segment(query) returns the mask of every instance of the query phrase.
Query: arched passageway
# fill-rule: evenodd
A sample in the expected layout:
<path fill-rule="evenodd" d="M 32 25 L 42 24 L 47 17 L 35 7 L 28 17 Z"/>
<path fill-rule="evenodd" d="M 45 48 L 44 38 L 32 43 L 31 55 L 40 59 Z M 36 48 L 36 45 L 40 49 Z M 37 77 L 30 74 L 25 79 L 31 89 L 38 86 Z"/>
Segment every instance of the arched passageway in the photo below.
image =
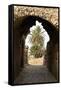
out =
<path fill-rule="evenodd" d="M 14 57 L 15 55 L 14 60 L 15 60 L 14 67 L 14 71 L 15 75 L 14 73 L 15 77 L 14 76 L 15 80 L 18 80 L 15 78 L 17 78 L 19 74 L 17 73 L 21 73 L 20 72 L 24 67 L 24 63 L 26 63 L 26 61 L 24 59 L 24 50 L 25 40 L 27 36 L 30 32 L 29 28 L 33 26 L 34 24 L 35 26 L 35 22 L 36 20 L 40 22 L 41 22 L 44 28 L 47 32 L 50 38 L 50 40 L 47 44 L 47 54 L 48 60 L 47 67 L 48 68 L 49 72 L 45 75 L 51 75 L 50 76 L 51 79 L 51 76 L 52 75 L 48 74 L 50 71 L 55 78 L 55 80 L 53 79 L 52 78 L 51 81 L 45 77 L 45 79 L 40 81 L 40 82 L 57 82 L 59 80 L 58 77 L 58 47 L 59 37 L 59 33 L 56 27 L 52 24 L 46 20 L 42 19 L 41 17 L 35 16 L 25 16 L 20 18 L 19 17 L 18 21 L 15 21 L 14 28 Z M 39 71 L 42 72 L 44 70 L 44 71 L 43 73 L 45 74 L 44 72 L 48 72 L 47 71 L 47 69 L 45 70 L 46 69 L 42 69 L 39 67 Z M 38 70 L 36 67 L 36 72 L 38 72 Z M 40 77 L 42 73 L 41 74 L 40 72 L 39 77 Z M 25 72 L 26 72 L 26 70 L 22 71 Z M 27 69 L 28 71 L 28 67 L 26 67 Z M 31 72 L 32 70 L 30 66 Z M 21 81 L 21 79 L 18 79 L 19 80 Z M 20 74 L 19 78 L 21 76 Z M 30 78 L 32 76 L 28 77 Z M 34 82 L 35 83 L 37 80 Z M 31 74 L 30 72 L 29 76 L 30 74 Z"/>
<path fill-rule="evenodd" d="M 41 23 L 37 21 L 34 23 L 36 24 L 31 27 L 30 26 L 30 30 L 29 28 L 30 32 L 25 39 L 25 44 L 24 55 L 24 59 L 27 64 L 34 65 L 42 65 L 40 66 L 45 65 L 47 65 L 47 43 L 48 43 L 50 39 L 48 34 L 44 28 L 43 29 L 42 23 Z"/>

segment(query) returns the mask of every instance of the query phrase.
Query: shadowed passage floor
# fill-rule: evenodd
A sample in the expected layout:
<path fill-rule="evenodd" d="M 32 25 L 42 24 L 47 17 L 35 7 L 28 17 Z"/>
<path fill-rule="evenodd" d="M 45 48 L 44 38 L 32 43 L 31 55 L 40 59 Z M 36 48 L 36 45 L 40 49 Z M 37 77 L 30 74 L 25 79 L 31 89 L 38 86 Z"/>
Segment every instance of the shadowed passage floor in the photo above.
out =
<path fill-rule="evenodd" d="M 52 82 L 57 82 L 57 81 L 53 75 L 49 72 L 47 67 L 46 66 L 36 65 L 35 66 L 31 65 L 25 65 L 25 67 L 21 69 L 19 76 L 18 76 L 14 82 L 14 83 L 19 84 L 25 84 L 38 83 L 44 83 L 47 82 L 45 83 Z"/>

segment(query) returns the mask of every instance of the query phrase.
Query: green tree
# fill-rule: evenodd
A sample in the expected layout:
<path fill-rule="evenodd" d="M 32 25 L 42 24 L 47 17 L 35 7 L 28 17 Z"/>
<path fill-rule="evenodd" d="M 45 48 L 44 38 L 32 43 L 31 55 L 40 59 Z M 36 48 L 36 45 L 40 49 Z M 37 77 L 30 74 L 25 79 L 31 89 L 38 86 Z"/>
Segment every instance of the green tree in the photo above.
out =
<path fill-rule="evenodd" d="M 38 57 L 42 56 L 43 49 L 42 51 L 44 43 L 44 39 L 41 33 L 41 31 L 40 26 L 36 26 L 36 27 L 32 32 L 31 40 L 32 46 L 30 49 L 30 53 L 33 55 L 35 56 L 33 57 Z"/>

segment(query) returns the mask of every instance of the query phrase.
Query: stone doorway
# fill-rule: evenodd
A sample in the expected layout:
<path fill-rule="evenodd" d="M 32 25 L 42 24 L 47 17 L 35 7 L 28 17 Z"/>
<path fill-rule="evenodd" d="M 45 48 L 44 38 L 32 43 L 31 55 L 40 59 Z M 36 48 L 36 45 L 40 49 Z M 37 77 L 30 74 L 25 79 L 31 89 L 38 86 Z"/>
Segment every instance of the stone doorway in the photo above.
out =
<path fill-rule="evenodd" d="M 57 28 L 49 22 L 48 21 L 37 16 L 25 16 L 20 18 L 23 18 L 18 20 L 20 20 L 18 26 L 16 23 L 14 30 L 15 30 L 14 33 L 14 49 L 15 47 L 14 51 L 15 59 L 14 58 L 15 62 L 14 66 L 15 76 L 15 83 L 18 83 L 23 84 L 24 82 L 28 83 L 32 83 L 31 82 L 32 78 L 33 80 L 32 76 L 33 78 L 36 73 L 36 75 L 34 79 L 36 81 L 34 82 L 32 81 L 34 83 L 37 83 L 39 80 L 40 79 L 41 84 L 43 82 L 57 82 L 58 80 L 58 37 L 59 39 L 58 34 L 59 34 Z M 30 33 L 29 28 L 32 27 L 33 24 L 34 26 L 37 19 L 40 23 L 41 21 L 44 28 L 48 34 L 50 38 L 50 40 L 47 44 L 47 57 L 48 59 L 47 68 L 45 67 L 40 68 L 42 67 L 32 67 L 29 65 L 24 65 L 28 62 L 26 60 L 25 62 L 24 56 L 25 40 L 28 34 Z M 21 80 L 20 76 L 22 76 L 23 79 Z M 49 74 L 49 79 L 47 78 L 48 76 Z M 28 79 L 28 75 L 30 76 Z M 42 78 L 40 76 L 41 74 Z M 36 78 L 36 77 L 38 77 L 40 78 Z M 23 82 L 23 83 L 20 82 L 24 81 Z M 21 24 L 20 22 L 21 20 Z M 43 74 L 42 72 L 43 70 Z M 24 75 L 25 73 L 25 77 Z M 30 81 L 29 79 L 30 77 Z"/>
<path fill-rule="evenodd" d="M 30 32 L 27 36 L 25 40 L 25 46 L 24 53 L 24 57 L 25 63 L 29 64 L 30 65 L 39 65 L 44 66 L 42 65 L 47 65 L 47 60 L 48 62 L 47 58 L 48 60 L 47 55 L 47 43 L 48 43 L 50 39 L 48 34 L 44 28 L 43 29 L 42 23 L 41 23 L 37 21 L 34 23 L 36 24 L 31 27 L 30 28 Z"/>

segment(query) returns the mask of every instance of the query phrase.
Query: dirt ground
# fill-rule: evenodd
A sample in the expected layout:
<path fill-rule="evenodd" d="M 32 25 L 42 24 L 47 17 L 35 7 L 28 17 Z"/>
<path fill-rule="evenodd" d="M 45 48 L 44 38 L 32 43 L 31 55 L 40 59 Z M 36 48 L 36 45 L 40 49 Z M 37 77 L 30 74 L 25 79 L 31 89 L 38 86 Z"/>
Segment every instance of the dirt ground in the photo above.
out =
<path fill-rule="evenodd" d="M 35 65 L 43 65 L 44 63 L 44 56 L 40 58 L 36 58 L 32 57 L 28 59 L 28 64 Z"/>

